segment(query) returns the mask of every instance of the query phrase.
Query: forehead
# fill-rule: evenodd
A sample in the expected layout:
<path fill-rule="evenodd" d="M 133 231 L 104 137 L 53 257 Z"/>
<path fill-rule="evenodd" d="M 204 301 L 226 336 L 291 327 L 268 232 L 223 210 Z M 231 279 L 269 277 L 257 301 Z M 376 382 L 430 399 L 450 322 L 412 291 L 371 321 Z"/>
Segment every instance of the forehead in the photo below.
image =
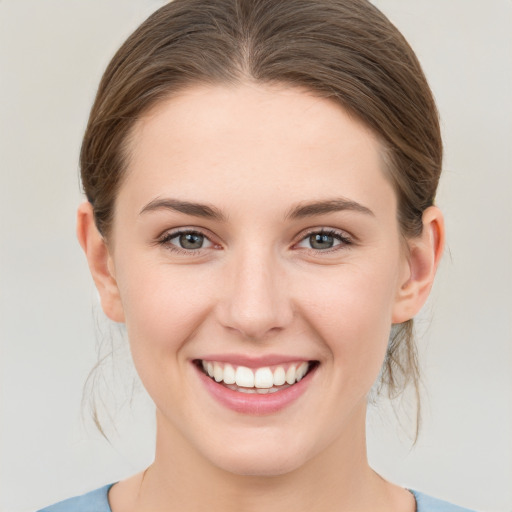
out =
<path fill-rule="evenodd" d="M 350 115 L 337 103 L 298 88 L 245 84 L 236 86 L 199 86 L 187 89 L 159 104 L 137 122 L 131 136 L 127 174 L 121 193 L 130 193 L 132 200 L 140 202 L 158 195 L 181 195 L 183 199 L 210 201 L 234 196 L 263 197 L 275 196 L 276 209 L 282 197 L 290 201 L 323 199 L 328 195 L 350 196 L 352 200 L 373 202 L 376 208 L 382 198 L 394 200 L 394 194 L 385 174 L 381 146 L 374 134 L 362 123 Z"/>

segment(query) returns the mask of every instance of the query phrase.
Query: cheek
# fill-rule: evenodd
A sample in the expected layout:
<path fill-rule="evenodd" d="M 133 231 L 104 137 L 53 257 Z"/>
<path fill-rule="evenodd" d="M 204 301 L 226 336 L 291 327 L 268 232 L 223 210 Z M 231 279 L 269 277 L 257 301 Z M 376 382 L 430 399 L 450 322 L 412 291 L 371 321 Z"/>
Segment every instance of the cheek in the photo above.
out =
<path fill-rule="evenodd" d="M 358 379 L 363 375 L 377 376 L 383 361 L 387 347 L 392 321 L 393 302 L 396 294 L 397 272 L 390 272 L 390 268 L 378 263 L 373 265 L 342 266 L 327 279 L 315 280 L 302 286 L 304 315 L 326 345 L 331 354 L 334 364 L 343 374 L 343 379 L 351 378 Z"/>
<path fill-rule="evenodd" d="M 211 294 L 207 287 L 208 280 L 183 269 L 169 266 L 140 262 L 140 265 L 131 265 L 120 274 L 119 285 L 125 316 L 126 327 L 133 359 L 138 372 L 146 386 L 150 385 L 149 380 L 181 378 L 179 374 L 168 374 L 169 362 L 185 356 L 181 349 L 207 317 L 211 306 L 209 298 Z"/>

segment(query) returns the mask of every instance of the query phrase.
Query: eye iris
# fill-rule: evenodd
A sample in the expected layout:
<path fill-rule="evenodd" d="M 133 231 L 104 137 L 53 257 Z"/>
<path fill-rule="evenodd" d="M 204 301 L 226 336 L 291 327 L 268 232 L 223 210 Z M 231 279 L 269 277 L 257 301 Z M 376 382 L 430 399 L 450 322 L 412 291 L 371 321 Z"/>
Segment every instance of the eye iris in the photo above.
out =
<path fill-rule="evenodd" d="M 196 233 L 185 233 L 180 235 L 179 240 L 180 246 L 185 249 L 198 249 L 202 247 L 204 240 L 204 236 Z"/>
<path fill-rule="evenodd" d="M 328 249 L 333 247 L 334 243 L 334 236 L 327 234 L 318 233 L 310 236 L 309 238 L 310 244 L 313 249 Z"/>

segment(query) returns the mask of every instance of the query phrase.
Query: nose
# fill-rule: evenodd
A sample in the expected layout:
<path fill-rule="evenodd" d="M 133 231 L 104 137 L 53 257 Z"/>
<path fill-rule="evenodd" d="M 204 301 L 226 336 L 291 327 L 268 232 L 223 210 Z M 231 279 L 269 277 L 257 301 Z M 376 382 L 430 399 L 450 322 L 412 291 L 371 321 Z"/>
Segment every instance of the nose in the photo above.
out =
<path fill-rule="evenodd" d="M 253 246 L 234 256 L 226 267 L 225 281 L 223 288 L 223 297 L 218 306 L 218 319 L 224 327 L 236 331 L 246 339 L 257 340 L 264 340 L 273 333 L 277 333 L 287 327 L 293 319 L 293 313 L 292 302 L 286 282 L 285 274 L 276 256 L 271 254 L 271 251 L 261 248 L 255 250 Z"/>

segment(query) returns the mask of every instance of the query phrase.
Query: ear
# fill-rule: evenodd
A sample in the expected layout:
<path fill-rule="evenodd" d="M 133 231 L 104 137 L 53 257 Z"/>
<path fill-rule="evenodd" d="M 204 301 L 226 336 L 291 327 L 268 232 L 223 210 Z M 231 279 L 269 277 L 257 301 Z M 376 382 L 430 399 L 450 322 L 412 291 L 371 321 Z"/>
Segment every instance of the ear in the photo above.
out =
<path fill-rule="evenodd" d="M 407 270 L 394 304 L 392 323 L 401 323 L 413 318 L 419 311 L 428 298 L 444 248 L 445 234 L 444 220 L 441 212 L 437 207 L 433 206 L 426 209 L 423 214 L 423 228 L 420 236 L 408 240 L 409 253 L 407 260 Z"/>
<path fill-rule="evenodd" d="M 80 244 L 86 256 L 93 279 L 100 296 L 102 308 L 106 315 L 112 320 L 116 322 L 124 322 L 124 314 L 117 284 L 114 273 L 114 267 L 113 260 L 107 245 L 103 237 L 99 232 L 95 224 L 92 205 L 88 202 L 84 202 L 78 209 L 77 216 L 77 236 Z"/>

